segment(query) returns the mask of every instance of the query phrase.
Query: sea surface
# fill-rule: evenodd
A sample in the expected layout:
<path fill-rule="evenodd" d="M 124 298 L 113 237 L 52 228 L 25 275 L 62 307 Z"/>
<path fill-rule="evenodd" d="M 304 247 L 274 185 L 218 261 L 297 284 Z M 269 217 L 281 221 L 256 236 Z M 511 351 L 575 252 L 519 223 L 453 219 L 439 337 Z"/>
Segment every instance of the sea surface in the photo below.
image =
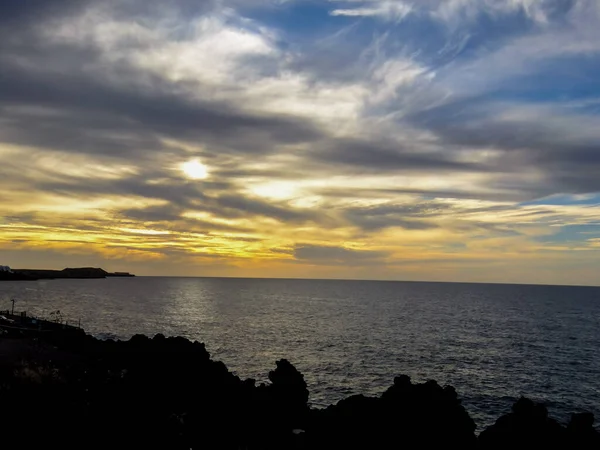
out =
<path fill-rule="evenodd" d="M 287 358 L 304 374 L 309 386 L 312 405 L 322 407 L 353 394 L 378 395 L 391 385 L 396 374 L 408 374 L 414 381 L 437 380 L 441 385 L 453 384 L 480 430 L 510 410 L 513 401 L 522 395 L 546 402 L 551 415 L 565 422 L 572 412 L 587 410 L 600 417 L 600 288 L 520 285 L 258 279 L 176 278 L 138 278 L 88 280 L 65 280 L 0 283 L 0 309 L 9 309 L 11 297 L 16 300 L 15 309 L 46 317 L 56 310 L 73 322 L 80 320 L 87 332 L 102 338 L 129 338 L 135 333 L 177 335 L 204 342 L 214 358 L 222 361 L 240 377 L 265 380 L 279 358 Z"/>

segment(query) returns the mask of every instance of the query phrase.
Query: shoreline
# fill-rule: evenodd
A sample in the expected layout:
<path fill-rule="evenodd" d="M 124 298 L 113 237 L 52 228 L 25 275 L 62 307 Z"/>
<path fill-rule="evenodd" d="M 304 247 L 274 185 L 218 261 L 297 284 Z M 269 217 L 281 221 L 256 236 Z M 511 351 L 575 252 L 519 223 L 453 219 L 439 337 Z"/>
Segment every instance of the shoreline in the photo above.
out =
<path fill-rule="evenodd" d="M 215 429 L 229 438 L 210 448 L 378 448 L 390 439 L 398 439 L 399 428 L 404 443 L 424 447 L 452 445 L 457 448 L 506 448 L 528 442 L 539 444 L 562 442 L 565 448 L 598 448 L 600 436 L 593 426 L 593 414 L 575 414 L 566 428 L 550 417 L 545 407 L 523 398 L 514 404 L 512 412 L 501 417 L 477 436 L 474 423 L 452 386 L 441 387 L 434 381 L 413 384 L 409 377 L 400 375 L 393 380 L 393 384 L 380 397 L 351 396 L 325 408 L 317 409 L 308 407 L 309 393 L 303 376 L 288 360 L 279 360 L 269 375 L 270 383 L 258 384 L 252 379 L 243 380 L 232 374 L 222 362 L 214 361 L 203 344 L 178 337 L 136 335 L 127 341 L 99 340 L 72 326 L 35 337 L 0 336 L 0 370 L 4 387 L 3 398 L 10 400 L 3 407 L 11 414 L 1 420 L 17 422 L 19 407 L 35 392 L 38 404 L 43 397 L 51 409 L 37 418 L 42 429 L 56 420 L 80 420 L 72 415 L 88 418 L 81 429 L 89 433 L 98 427 L 121 430 L 132 421 L 140 425 L 123 433 L 135 443 L 137 439 L 153 448 L 153 443 L 161 442 L 164 448 L 194 448 L 208 444 L 206 433 L 216 440 Z M 150 422 L 162 432 L 149 432 L 149 441 L 130 431 L 145 429 Z M 56 402 L 66 396 L 68 402 Z"/>

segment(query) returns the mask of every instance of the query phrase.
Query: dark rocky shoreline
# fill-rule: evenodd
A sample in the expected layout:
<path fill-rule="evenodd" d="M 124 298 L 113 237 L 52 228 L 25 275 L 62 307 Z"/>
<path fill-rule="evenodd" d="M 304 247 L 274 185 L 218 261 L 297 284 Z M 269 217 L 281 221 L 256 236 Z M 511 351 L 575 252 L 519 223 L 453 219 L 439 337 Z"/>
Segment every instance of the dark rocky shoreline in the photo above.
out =
<path fill-rule="evenodd" d="M 0 338 L 0 423 L 3 429 L 2 444 L 4 448 L 43 448 L 57 445 L 64 448 L 259 449 L 372 449 L 395 448 L 463 448 L 468 449 L 543 448 L 600 449 L 600 434 L 594 429 L 592 414 L 576 414 L 566 428 L 549 417 L 545 407 L 522 398 L 513 406 L 513 410 L 476 437 L 474 424 L 451 386 L 443 387 L 432 381 L 415 385 L 406 375 L 397 377 L 390 388 L 379 397 L 352 396 L 324 409 L 311 409 L 308 405 L 309 394 L 303 376 L 287 360 L 280 360 L 269 374 L 270 383 L 258 384 L 253 380 L 242 380 L 230 372 L 223 363 L 212 360 L 204 345 L 181 338 L 135 336 L 128 341 L 101 341 L 75 329 L 57 333 L 48 333 L 37 338 Z"/>

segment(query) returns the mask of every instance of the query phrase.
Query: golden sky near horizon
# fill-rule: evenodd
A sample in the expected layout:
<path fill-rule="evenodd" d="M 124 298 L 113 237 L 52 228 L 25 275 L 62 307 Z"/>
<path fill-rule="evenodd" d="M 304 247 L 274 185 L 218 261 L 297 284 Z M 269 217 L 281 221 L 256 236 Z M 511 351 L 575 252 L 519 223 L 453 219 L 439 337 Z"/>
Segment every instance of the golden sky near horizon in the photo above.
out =
<path fill-rule="evenodd" d="M 223 1 L 162 3 L 125 0 L 71 2 L 52 0 L 52 6 L 32 12 L 20 6 L 0 7 L 0 264 L 28 268 L 96 267 L 145 275 L 333 278 L 503 282 L 598 285 L 600 259 L 600 85 L 595 74 L 600 65 L 599 5 L 581 0 L 566 10 L 551 9 L 549 1 L 475 2 L 430 2 L 399 9 L 385 7 L 385 2 L 300 2 Z"/>

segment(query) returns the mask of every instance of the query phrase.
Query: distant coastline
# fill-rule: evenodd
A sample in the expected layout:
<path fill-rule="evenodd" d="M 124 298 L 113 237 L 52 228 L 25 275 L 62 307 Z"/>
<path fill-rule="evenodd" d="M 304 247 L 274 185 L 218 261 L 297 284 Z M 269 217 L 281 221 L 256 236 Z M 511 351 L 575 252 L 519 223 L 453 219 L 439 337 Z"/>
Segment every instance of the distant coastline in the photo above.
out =
<path fill-rule="evenodd" d="M 62 270 L 30 269 L 13 269 L 9 271 L 4 271 L 0 272 L 0 281 L 31 281 L 42 280 L 65 279 L 99 279 L 117 277 L 135 277 L 135 275 L 128 272 L 108 272 L 101 268 L 84 267 L 82 268 L 66 268 Z"/>

